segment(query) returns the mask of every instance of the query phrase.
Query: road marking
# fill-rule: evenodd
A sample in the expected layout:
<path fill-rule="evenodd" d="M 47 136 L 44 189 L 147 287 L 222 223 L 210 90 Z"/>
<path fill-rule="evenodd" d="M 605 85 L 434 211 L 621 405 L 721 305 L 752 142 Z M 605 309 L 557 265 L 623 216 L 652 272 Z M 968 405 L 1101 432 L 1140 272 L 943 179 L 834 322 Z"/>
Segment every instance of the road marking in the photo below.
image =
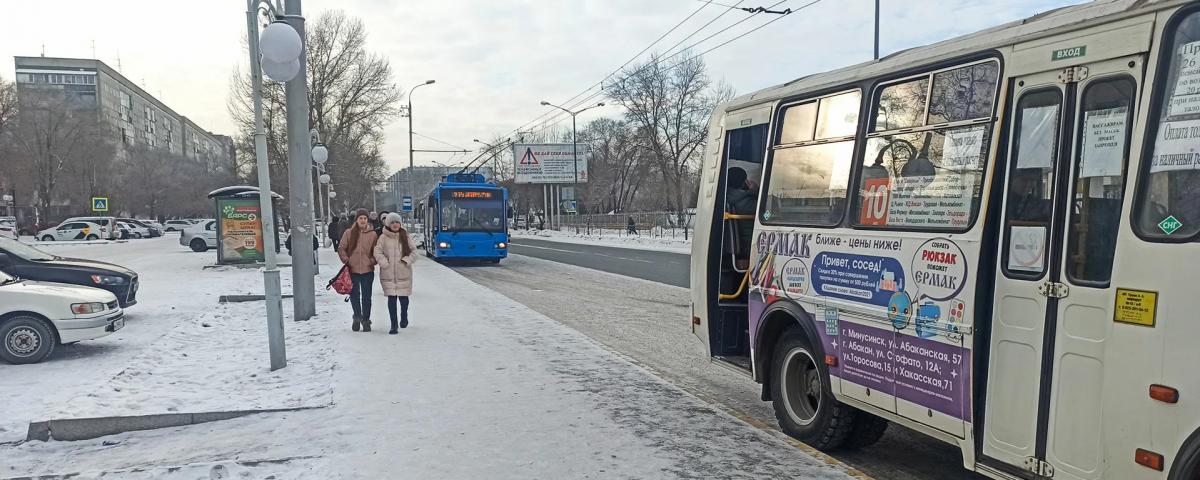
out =
<path fill-rule="evenodd" d="M 593 255 L 615 258 L 623 260 L 633 261 L 645 263 L 653 263 L 653 262 L 646 260 L 629 258 L 612 255 L 605 254 L 596 252 L 593 252 Z"/>
<path fill-rule="evenodd" d="M 516 246 L 520 247 L 547 250 L 562 252 L 571 253 L 587 253 L 585 252 L 576 251 L 545 247 L 529 245 L 516 244 L 512 244 L 512 246 Z"/>

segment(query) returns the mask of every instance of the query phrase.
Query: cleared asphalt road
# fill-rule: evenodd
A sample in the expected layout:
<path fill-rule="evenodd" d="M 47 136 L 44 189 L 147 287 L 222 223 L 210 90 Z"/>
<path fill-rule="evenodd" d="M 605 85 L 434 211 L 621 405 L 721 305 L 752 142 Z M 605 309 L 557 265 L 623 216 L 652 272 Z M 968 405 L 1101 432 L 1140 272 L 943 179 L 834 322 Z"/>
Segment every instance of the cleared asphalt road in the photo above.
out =
<path fill-rule="evenodd" d="M 749 377 L 709 362 L 703 346 L 690 332 L 688 289 L 633 277 L 652 276 L 656 271 L 633 259 L 667 258 L 679 261 L 680 265 L 668 264 L 686 287 L 687 255 L 577 245 L 520 239 L 541 248 L 513 249 L 515 254 L 499 265 L 466 265 L 454 267 L 458 272 L 580 332 L 651 370 L 658 376 L 752 423 L 780 435 L 770 403 L 759 401 L 760 388 Z M 893 425 L 879 443 L 867 449 L 832 453 L 835 458 L 879 480 L 950 480 L 982 478 L 963 470 L 958 449 L 925 436 Z M 581 264 L 598 265 L 595 269 L 572 266 Z M 630 275 L 613 274 L 608 271 L 628 271 Z M 530 258 L 535 255 L 556 261 Z M 597 251 L 610 256 L 594 255 Z"/>
<path fill-rule="evenodd" d="M 513 238 L 510 243 L 510 252 L 544 259 L 667 284 L 687 288 L 689 284 L 690 255 L 685 254 L 565 243 L 525 238 Z"/>

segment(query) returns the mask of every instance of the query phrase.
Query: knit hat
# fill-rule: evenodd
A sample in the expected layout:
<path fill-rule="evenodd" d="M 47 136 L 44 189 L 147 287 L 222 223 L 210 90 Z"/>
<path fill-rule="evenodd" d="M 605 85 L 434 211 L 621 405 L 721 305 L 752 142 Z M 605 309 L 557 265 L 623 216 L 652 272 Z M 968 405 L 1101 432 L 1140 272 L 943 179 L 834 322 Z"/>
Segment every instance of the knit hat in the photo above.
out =
<path fill-rule="evenodd" d="M 368 216 L 369 219 L 369 213 L 366 209 L 362 208 L 355 210 L 355 214 L 354 218 L 356 219 L 361 216 Z"/>
<path fill-rule="evenodd" d="M 389 226 L 394 223 L 399 223 L 403 221 L 402 216 L 396 213 L 389 213 L 384 217 L 383 222 L 384 226 Z"/>

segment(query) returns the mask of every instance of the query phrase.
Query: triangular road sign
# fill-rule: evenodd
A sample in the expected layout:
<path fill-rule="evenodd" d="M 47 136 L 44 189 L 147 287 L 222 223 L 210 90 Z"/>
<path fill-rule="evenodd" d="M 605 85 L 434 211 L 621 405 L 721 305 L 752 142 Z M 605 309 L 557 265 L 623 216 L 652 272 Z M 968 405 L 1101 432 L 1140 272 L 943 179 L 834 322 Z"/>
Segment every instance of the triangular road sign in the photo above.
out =
<path fill-rule="evenodd" d="M 536 157 L 533 153 L 530 147 L 528 147 L 525 153 L 522 157 L 519 162 L 520 165 L 538 165 L 539 163 Z"/>

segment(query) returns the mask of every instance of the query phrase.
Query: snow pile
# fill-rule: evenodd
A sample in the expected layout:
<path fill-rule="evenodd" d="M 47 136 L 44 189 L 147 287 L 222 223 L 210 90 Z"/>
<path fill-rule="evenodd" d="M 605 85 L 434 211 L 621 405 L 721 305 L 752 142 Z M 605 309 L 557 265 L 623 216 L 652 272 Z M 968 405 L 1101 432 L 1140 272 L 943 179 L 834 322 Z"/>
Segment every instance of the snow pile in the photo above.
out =
<path fill-rule="evenodd" d="M 691 252 L 691 237 L 685 240 L 681 231 L 677 229 L 675 237 L 670 236 L 669 229 L 664 236 L 663 232 L 651 233 L 644 232 L 640 235 L 630 235 L 622 231 L 592 229 L 592 233 L 588 234 L 582 227 L 577 235 L 574 229 L 569 227 L 565 230 L 560 231 L 550 230 L 511 230 L 509 235 L 513 238 L 524 238 L 541 239 L 566 243 L 640 249 L 645 250 L 687 254 Z"/>
<path fill-rule="evenodd" d="M 288 322 L 285 326 L 288 367 L 274 372 L 270 372 L 264 301 L 215 305 L 199 315 L 182 322 L 161 339 L 131 361 L 125 369 L 95 390 L 73 398 L 51 416 L 55 419 L 141 415 L 166 413 L 299 408 L 327 406 L 333 401 L 331 389 L 333 361 L 328 347 L 328 334 L 318 320 L 307 322 Z M 252 270 L 244 273 L 251 275 L 258 273 Z"/>

